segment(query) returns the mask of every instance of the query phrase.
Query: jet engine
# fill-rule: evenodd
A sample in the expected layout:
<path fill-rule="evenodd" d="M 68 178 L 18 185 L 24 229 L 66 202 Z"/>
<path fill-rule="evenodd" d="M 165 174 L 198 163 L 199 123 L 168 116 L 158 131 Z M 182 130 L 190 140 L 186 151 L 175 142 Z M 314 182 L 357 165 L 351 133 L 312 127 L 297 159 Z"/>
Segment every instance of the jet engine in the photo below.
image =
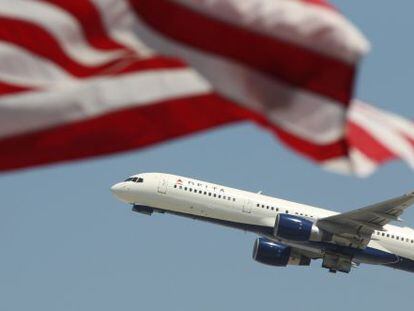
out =
<path fill-rule="evenodd" d="M 276 243 L 266 239 L 262 238 L 258 238 L 255 242 L 253 250 L 253 258 L 254 260 L 264 264 L 275 266 L 300 265 L 310 265 L 311 259 L 307 257 L 293 254 L 291 247 L 282 244 Z"/>
<path fill-rule="evenodd" d="M 322 236 L 323 232 L 311 221 L 302 217 L 297 216 L 288 214 L 278 214 L 276 218 L 274 229 L 274 235 L 283 239 L 295 241 L 318 241 L 322 240 Z"/>

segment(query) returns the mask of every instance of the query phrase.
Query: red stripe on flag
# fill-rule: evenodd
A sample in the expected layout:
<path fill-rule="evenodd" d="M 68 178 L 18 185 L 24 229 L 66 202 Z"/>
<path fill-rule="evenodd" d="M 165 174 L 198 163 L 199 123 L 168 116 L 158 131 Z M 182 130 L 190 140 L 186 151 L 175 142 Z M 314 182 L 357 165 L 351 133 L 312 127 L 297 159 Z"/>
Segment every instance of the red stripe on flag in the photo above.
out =
<path fill-rule="evenodd" d="M 134 148 L 147 146 L 151 144 L 216 126 L 245 119 L 248 113 L 236 105 L 214 94 L 183 98 L 117 111 L 98 117 L 68 124 L 53 128 L 12 137 L 0 140 L 0 171 L 10 170 L 20 168 L 82 158 L 128 150 Z"/>
<path fill-rule="evenodd" d="M 138 15 L 150 26 L 164 35 L 193 47 L 230 58 L 290 84 L 331 98 L 348 105 L 352 93 L 355 70 L 354 66 L 333 58 L 282 40 L 264 35 L 211 18 L 172 1 L 162 0 L 130 0 Z"/>
<path fill-rule="evenodd" d="M 108 34 L 103 23 L 99 12 L 95 6 L 88 0 L 77 1 L 59 0 L 41 0 L 44 2 L 57 6 L 71 14 L 73 18 L 77 19 L 77 20 L 81 26 L 86 38 L 90 44 L 96 48 L 106 50 L 119 49 L 130 50 L 127 47 L 112 39 Z"/>
<path fill-rule="evenodd" d="M 407 139 L 405 140 L 409 141 L 409 143 L 413 145 L 413 149 L 414 147 L 414 139 L 413 138 L 408 136 L 404 133 L 400 134 L 402 135 Z"/>
<path fill-rule="evenodd" d="M 184 63 L 180 59 L 160 56 L 155 56 L 150 58 L 144 59 L 132 59 L 126 58 L 124 62 L 120 62 L 117 66 L 112 67 L 108 74 L 119 75 L 125 73 L 131 73 L 143 71 L 148 70 L 157 70 L 155 69 L 163 70 L 184 68 L 189 67 Z M 100 74 L 106 74 L 104 72 Z"/>
<path fill-rule="evenodd" d="M 334 11 L 338 11 L 337 10 L 332 4 L 325 0 L 301 0 L 302 2 L 312 4 L 317 5 L 321 7 L 327 8 Z"/>
<path fill-rule="evenodd" d="M 6 41 L 24 48 L 37 55 L 45 58 L 55 63 L 68 72 L 77 77 L 84 77 L 98 74 L 116 64 L 118 60 L 112 61 L 100 66 L 86 66 L 78 63 L 68 56 L 55 38 L 42 28 L 33 23 L 4 17 L 0 17 L 0 40 Z"/>
<path fill-rule="evenodd" d="M 11 137 L 0 140 L 0 171 L 5 171 L 21 168 L 108 154 L 142 147 L 224 124 L 245 120 L 252 120 L 274 132 L 282 141 L 307 157 L 317 161 L 327 160 L 346 154 L 345 144 L 341 141 L 336 143 L 324 146 L 313 144 L 297 137 L 269 123 L 262 116 L 258 115 L 214 94 L 176 99 L 109 113 L 105 115 L 44 130 Z"/>
<path fill-rule="evenodd" d="M 321 162 L 341 157 L 346 157 L 348 154 L 348 145 L 345 139 L 341 139 L 335 142 L 328 144 L 324 145 L 316 144 L 312 142 L 306 140 L 287 131 L 280 127 L 268 123 L 264 121 L 265 123 L 261 122 L 264 126 L 277 135 L 282 142 L 304 156 L 317 162 Z"/>
<path fill-rule="evenodd" d="M 121 58 L 100 66 L 86 66 L 78 63 L 68 56 L 54 37 L 42 28 L 34 24 L 29 22 L 2 17 L 0 17 L 0 40 L 4 40 L 25 48 L 31 52 L 47 59 L 53 62 L 71 74 L 79 78 L 86 78 L 92 76 L 132 72 L 149 69 L 168 68 L 178 68 L 186 66 L 179 59 L 156 56 L 145 59 L 140 59 L 136 56 L 126 55 Z"/>
<path fill-rule="evenodd" d="M 32 91 L 35 89 L 28 87 L 14 85 L 3 81 L 0 81 L 0 96 L 3 95 L 8 95 L 23 92 L 28 91 Z"/>
<path fill-rule="evenodd" d="M 352 121 L 348 121 L 347 126 L 347 136 L 349 143 L 350 147 L 358 149 L 361 152 L 367 157 L 378 164 L 382 163 L 395 158 L 395 154 L 384 146 L 377 140 L 371 134 L 361 127 Z"/>

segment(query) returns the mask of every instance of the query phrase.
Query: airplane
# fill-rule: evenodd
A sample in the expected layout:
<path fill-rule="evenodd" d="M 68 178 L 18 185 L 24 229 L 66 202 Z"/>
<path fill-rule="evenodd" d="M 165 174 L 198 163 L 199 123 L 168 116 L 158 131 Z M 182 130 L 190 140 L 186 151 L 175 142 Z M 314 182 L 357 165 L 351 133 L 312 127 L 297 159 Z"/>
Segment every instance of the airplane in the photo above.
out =
<path fill-rule="evenodd" d="M 259 235 L 254 244 L 253 251 L 253 259 L 260 263 L 278 267 L 285 267 L 289 265 L 309 266 L 312 260 L 322 259 L 322 267 L 333 273 L 340 272 L 349 273 L 353 267 L 358 267 L 361 263 L 366 264 L 381 265 L 414 273 L 414 230 L 410 228 L 390 225 L 391 221 L 401 221 L 400 216 L 414 201 L 414 191 L 392 199 L 348 212 L 341 213 L 276 198 L 257 193 L 240 190 L 181 176 L 159 173 L 143 173 L 131 176 L 111 187 L 111 191 L 119 200 L 132 205 L 132 210 L 139 213 L 150 215 L 155 212 L 182 216 L 244 230 Z"/>

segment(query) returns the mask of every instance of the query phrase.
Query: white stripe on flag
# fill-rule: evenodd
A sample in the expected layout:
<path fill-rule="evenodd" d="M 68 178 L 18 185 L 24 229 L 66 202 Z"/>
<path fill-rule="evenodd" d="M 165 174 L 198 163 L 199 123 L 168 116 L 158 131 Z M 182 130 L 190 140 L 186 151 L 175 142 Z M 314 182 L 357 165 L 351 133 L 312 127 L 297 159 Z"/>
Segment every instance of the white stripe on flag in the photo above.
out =
<path fill-rule="evenodd" d="M 161 36 L 139 21 L 138 20 L 135 26 L 136 31 L 144 41 L 151 43 L 152 47 L 165 53 L 183 58 L 203 75 L 212 85 L 215 90 L 237 102 L 268 117 L 272 122 L 302 138 L 318 144 L 327 144 L 337 141 L 344 133 L 343 125 L 345 114 L 345 106 L 332 100 L 280 82 L 269 78 L 263 74 L 227 59 L 190 48 Z"/>
<path fill-rule="evenodd" d="M 377 111 L 365 109 L 351 109 L 351 113 L 349 115 L 349 119 L 370 134 L 376 141 L 394 154 L 405 160 L 410 166 L 414 168 L 414 151 L 413 144 L 391 124 Z"/>
<path fill-rule="evenodd" d="M 20 48 L 19 46 L 0 41 L 0 80 L 17 85 L 35 87 L 49 87 L 57 83 L 66 82 L 69 80 L 73 80 L 73 76 L 63 70 L 52 62 L 45 58 L 39 57 L 28 50 Z"/>
<path fill-rule="evenodd" d="M 116 1 L 110 0 L 90 0 L 99 11 L 100 16 L 106 28 L 107 34 L 114 40 L 136 51 L 140 57 L 148 57 L 154 54 L 150 47 L 149 47 L 142 42 L 139 37 L 134 34 L 133 29 L 136 22 L 136 16 L 127 1 L 120 0 Z"/>
<path fill-rule="evenodd" d="M 125 74 L 121 76 L 83 80 L 78 83 L 63 85 L 47 92 L 29 92 L 3 98 L 0 107 L 0 138 L 14 135 L 93 117 L 115 110 L 143 105 L 150 105 L 160 101 L 183 97 L 205 94 L 211 91 L 210 85 L 191 69 L 167 69 L 141 72 L 137 74 Z"/>
<path fill-rule="evenodd" d="M 172 0 L 208 16 L 258 32 L 263 34 L 282 39 L 348 62 L 354 63 L 369 50 L 369 43 L 359 31 L 338 12 L 302 1 L 267 0 Z"/>
<path fill-rule="evenodd" d="M 65 11 L 56 6 L 38 1 L 12 0 L 14 1 L 0 1 L 0 16 L 16 19 L 33 23 L 48 31 L 59 43 L 66 53 L 74 60 L 85 65 L 94 66 L 106 63 L 116 59 L 123 55 L 125 51 L 104 51 L 95 49 L 85 39 L 78 21 Z"/>

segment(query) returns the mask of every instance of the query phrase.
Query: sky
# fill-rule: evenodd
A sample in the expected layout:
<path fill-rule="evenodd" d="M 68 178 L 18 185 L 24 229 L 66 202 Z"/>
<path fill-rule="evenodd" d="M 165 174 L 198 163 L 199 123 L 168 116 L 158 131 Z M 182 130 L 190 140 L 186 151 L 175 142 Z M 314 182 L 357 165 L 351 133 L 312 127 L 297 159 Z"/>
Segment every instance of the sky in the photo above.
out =
<path fill-rule="evenodd" d="M 331 274 L 315 260 L 310 267 L 269 267 L 253 261 L 251 255 L 256 235 L 210 224 L 167 215 L 154 215 L 150 217 L 132 212 L 129 206 L 117 201 L 109 190 L 111 185 L 134 173 L 143 172 L 165 172 L 186 176 L 252 191 L 262 190 L 265 194 L 338 211 L 346 211 L 399 195 L 414 188 L 414 172 L 401 162 L 388 163 L 369 178 L 361 179 L 329 173 L 284 148 L 272 135 L 248 122 L 219 128 L 145 149 L 109 157 L 14 172 L 0 175 L 0 310 L 162 310 L 259 310 L 289 308 L 296 310 L 387 310 L 395 308 L 412 308 L 412 274 L 379 266 L 362 265 L 348 274 Z M 412 38 L 414 2 L 408 0 L 400 2 L 340 0 L 334 2 L 363 32 L 372 42 L 372 51 L 362 62 L 357 87 L 357 97 L 407 117 L 414 117 L 414 107 L 412 103 L 414 42 Z M 414 226 L 414 208 L 404 214 L 405 225 Z"/>

